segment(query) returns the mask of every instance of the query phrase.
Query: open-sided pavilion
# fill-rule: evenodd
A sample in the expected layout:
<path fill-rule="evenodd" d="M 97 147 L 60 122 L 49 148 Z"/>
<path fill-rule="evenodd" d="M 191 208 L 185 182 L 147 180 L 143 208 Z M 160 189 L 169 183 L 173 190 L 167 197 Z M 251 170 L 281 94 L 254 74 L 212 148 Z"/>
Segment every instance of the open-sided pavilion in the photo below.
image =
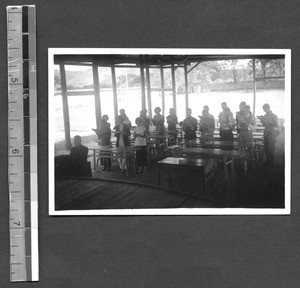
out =
<path fill-rule="evenodd" d="M 179 107 L 185 110 L 189 105 L 189 91 L 188 74 L 201 63 L 205 61 L 235 60 L 250 59 L 253 61 L 253 113 L 255 116 L 256 90 L 256 82 L 267 79 L 282 79 L 285 77 L 266 77 L 262 78 L 256 76 L 255 59 L 284 59 L 285 54 L 261 54 L 217 55 L 157 55 L 135 54 L 99 54 L 77 55 L 64 55 L 60 54 L 54 56 L 54 64 L 59 66 L 61 82 L 61 91 L 63 110 L 64 127 L 66 148 L 71 147 L 70 124 L 68 96 L 72 96 L 93 95 L 95 103 L 96 127 L 98 127 L 102 115 L 101 106 L 101 98 L 98 67 L 107 67 L 111 69 L 113 95 L 114 113 L 115 120 L 118 115 L 118 101 L 116 73 L 116 68 L 138 68 L 140 72 L 141 86 L 141 102 L 142 109 L 146 109 L 146 100 L 150 116 L 152 116 L 151 85 L 149 68 L 160 69 L 162 104 L 162 111 L 165 111 L 165 82 L 164 73 L 165 69 L 171 69 L 173 105 L 175 111 L 178 109 L 176 101 L 176 80 L 175 73 L 176 69 L 183 68 L 184 72 L 185 98 L 185 107 Z M 67 87 L 66 72 L 65 65 L 89 66 L 92 67 L 93 75 L 93 90 L 89 91 L 69 91 Z"/>

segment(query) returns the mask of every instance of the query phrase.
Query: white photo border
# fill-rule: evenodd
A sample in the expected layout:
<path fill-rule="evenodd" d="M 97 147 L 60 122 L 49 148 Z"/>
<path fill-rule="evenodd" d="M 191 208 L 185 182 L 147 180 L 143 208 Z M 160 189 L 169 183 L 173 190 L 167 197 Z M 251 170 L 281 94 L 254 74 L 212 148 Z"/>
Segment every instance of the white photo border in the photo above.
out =
<path fill-rule="evenodd" d="M 289 215 L 291 212 L 291 49 L 216 49 L 166 48 L 71 48 L 49 48 L 48 52 L 48 147 L 49 191 L 48 195 L 49 199 L 49 215 L 54 216 L 67 216 L 76 215 L 80 216 L 91 215 L 131 216 L 142 215 L 147 215 L 151 216 L 158 215 Z M 55 151 L 54 148 L 55 140 L 54 125 L 55 121 L 54 112 L 54 101 L 51 100 L 54 94 L 54 55 L 70 54 L 68 55 L 111 54 L 135 54 L 160 55 L 165 54 L 182 55 L 186 54 L 193 55 L 225 55 L 272 55 L 276 54 L 285 55 L 285 208 L 185 208 L 133 209 L 113 209 L 81 210 L 55 210 L 55 193 L 54 160 Z"/>

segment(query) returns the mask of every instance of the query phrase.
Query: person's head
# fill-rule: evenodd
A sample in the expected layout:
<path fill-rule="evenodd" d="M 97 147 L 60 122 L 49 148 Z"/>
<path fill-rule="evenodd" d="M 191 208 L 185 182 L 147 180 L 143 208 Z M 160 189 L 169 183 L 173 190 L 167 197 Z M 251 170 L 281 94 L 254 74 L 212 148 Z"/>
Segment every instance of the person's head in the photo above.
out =
<path fill-rule="evenodd" d="M 161 110 L 161 108 L 160 107 L 156 107 L 154 110 L 155 114 L 158 114 L 156 115 L 160 114 Z"/>
<path fill-rule="evenodd" d="M 108 114 L 107 116 L 106 114 L 102 116 L 102 120 L 106 122 L 109 120 Z"/>
<path fill-rule="evenodd" d="M 191 108 L 187 108 L 186 111 L 186 116 L 189 117 L 192 115 L 192 109 Z"/>
<path fill-rule="evenodd" d="M 144 109 L 140 111 L 140 117 L 145 117 L 147 113 L 146 113 L 145 109 Z"/>
<path fill-rule="evenodd" d="M 140 117 L 137 117 L 135 120 L 135 122 L 137 126 L 141 126 L 143 121 L 142 120 Z"/>
<path fill-rule="evenodd" d="M 270 112 L 270 105 L 266 103 L 266 105 L 265 103 L 262 107 L 265 112 L 266 113 Z"/>
<path fill-rule="evenodd" d="M 124 122 L 124 118 L 122 116 L 118 116 L 120 117 L 117 117 L 117 124 L 119 125 L 123 123 Z"/>
<path fill-rule="evenodd" d="M 247 106 L 245 101 L 243 101 L 239 104 L 239 108 L 240 112 L 243 112 L 244 111 L 246 106 Z"/>
<path fill-rule="evenodd" d="M 206 110 L 208 114 L 209 110 L 209 106 L 207 105 L 206 104 L 203 108 L 203 110 Z"/>
<path fill-rule="evenodd" d="M 170 108 L 169 111 L 170 115 L 175 115 L 175 109 L 174 108 Z"/>
<path fill-rule="evenodd" d="M 120 115 L 124 115 L 125 113 L 125 109 L 120 109 L 119 111 Z"/>
<path fill-rule="evenodd" d="M 207 109 L 203 109 L 202 112 L 202 116 L 207 116 L 209 113 Z"/>
<path fill-rule="evenodd" d="M 81 145 L 81 136 L 77 135 L 74 137 L 74 146 L 76 147 Z"/>
<path fill-rule="evenodd" d="M 248 114 L 250 113 L 250 105 L 246 105 L 244 109 L 245 113 Z"/>
<path fill-rule="evenodd" d="M 224 112 L 228 107 L 227 106 L 227 103 L 226 102 L 222 102 L 221 105 L 221 106 Z"/>

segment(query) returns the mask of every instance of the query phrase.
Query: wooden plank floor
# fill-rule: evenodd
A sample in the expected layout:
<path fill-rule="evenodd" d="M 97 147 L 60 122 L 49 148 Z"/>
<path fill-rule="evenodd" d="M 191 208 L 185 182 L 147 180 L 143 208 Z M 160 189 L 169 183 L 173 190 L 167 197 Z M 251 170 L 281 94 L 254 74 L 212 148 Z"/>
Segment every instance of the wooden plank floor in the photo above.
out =
<path fill-rule="evenodd" d="M 192 208 L 215 207 L 217 205 L 207 200 L 168 190 L 153 186 L 135 183 L 128 183 L 121 181 L 115 181 L 95 179 L 66 179 L 56 181 L 55 194 L 55 206 L 56 210 L 74 210 L 97 209 L 130 209 L 153 208 Z"/>
<path fill-rule="evenodd" d="M 189 196 L 187 189 L 195 189 L 191 180 L 191 175 L 190 171 L 177 175 L 172 178 L 176 192 L 157 187 L 157 165 L 154 163 L 148 166 L 148 172 L 135 174 L 130 173 L 128 178 L 115 164 L 114 171 L 109 172 L 103 171 L 98 171 L 92 174 L 94 179 L 86 180 L 72 179 L 60 181 L 56 181 L 55 201 L 57 210 L 63 210 L 78 209 L 82 210 L 89 209 L 127 209 L 150 208 L 193 208 L 197 207 L 201 208 L 206 207 L 220 208 L 224 207 L 243 208 L 284 208 L 284 188 L 285 184 L 284 179 L 284 165 L 266 166 L 259 162 L 255 162 L 245 178 L 242 165 L 236 162 L 236 181 L 234 184 L 230 175 L 230 183 L 227 183 L 224 173 L 222 163 L 219 164 L 215 172 L 214 191 L 209 194 L 210 201 L 199 198 L 203 195 L 203 191 L 197 189 L 199 197 Z M 162 185 L 166 188 L 167 175 L 162 175 Z"/>

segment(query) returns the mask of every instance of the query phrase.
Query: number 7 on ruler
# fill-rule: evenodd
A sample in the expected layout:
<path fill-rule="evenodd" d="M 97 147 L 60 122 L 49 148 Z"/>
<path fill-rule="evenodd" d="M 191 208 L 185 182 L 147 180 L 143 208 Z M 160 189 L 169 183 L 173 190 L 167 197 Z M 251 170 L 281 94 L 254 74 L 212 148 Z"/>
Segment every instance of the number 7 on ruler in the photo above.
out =
<path fill-rule="evenodd" d="M 38 281 L 38 207 L 37 150 L 37 98 L 36 75 L 36 41 L 35 18 L 35 6 L 24 6 L 7 6 L 7 43 L 8 75 L 8 138 L 9 147 L 8 151 L 9 165 L 8 169 L 9 177 L 10 221 L 9 225 L 10 235 L 10 264 L 11 282 L 22 281 Z"/>

